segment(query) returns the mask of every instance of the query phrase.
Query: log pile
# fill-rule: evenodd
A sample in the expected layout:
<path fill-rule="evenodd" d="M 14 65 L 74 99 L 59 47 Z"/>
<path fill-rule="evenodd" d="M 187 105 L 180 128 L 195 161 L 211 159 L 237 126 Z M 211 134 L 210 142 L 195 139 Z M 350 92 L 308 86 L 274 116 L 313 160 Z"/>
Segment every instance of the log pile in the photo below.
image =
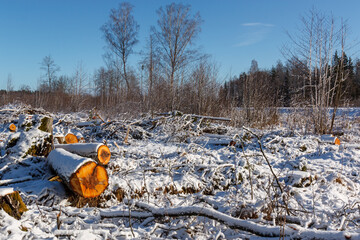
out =
<path fill-rule="evenodd" d="M 58 148 L 51 151 L 47 159 L 49 164 L 55 172 L 59 175 L 63 182 L 63 183 L 67 185 L 69 189 L 76 193 L 85 198 L 91 198 L 99 196 L 108 186 L 108 177 L 106 169 L 102 166 L 97 164 L 94 160 L 71 153 L 62 148 Z"/>
<path fill-rule="evenodd" d="M 60 178 L 63 183 L 73 192 L 82 197 L 87 198 L 93 198 L 98 196 L 108 187 L 108 175 L 104 166 L 107 165 L 110 160 L 111 154 L 110 149 L 105 145 L 101 143 L 83 143 L 84 139 L 81 133 L 68 132 L 64 137 L 62 134 L 54 136 L 57 143 L 53 146 L 54 148 L 47 158 L 48 163 L 58 176 L 54 179 Z"/>

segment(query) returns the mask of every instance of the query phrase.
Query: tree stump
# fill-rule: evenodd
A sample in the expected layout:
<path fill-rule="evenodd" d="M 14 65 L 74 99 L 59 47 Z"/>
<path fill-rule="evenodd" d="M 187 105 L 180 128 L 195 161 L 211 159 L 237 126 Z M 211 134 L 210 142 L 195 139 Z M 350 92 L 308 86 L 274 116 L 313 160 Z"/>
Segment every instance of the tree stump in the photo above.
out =
<path fill-rule="evenodd" d="M 51 117 L 42 115 L 20 115 L 18 124 L 18 128 L 17 132 L 10 134 L 6 144 L 6 152 L 11 155 L 17 158 L 19 157 L 24 158 L 28 156 L 47 156 L 51 150 L 53 145 L 52 126 L 53 120 Z"/>
<path fill-rule="evenodd" d="M 93 198 L 98 196 L 107 188 L 108 184 L 108 176 L 106 170 L 103 166 L 98 165 L 94 160 L 71 153 L 63 149 L 59 148 L 51 151 L 47 158 L 49 164 L 52 168 L 60 177 L 70 190 L 76 193 L 85 198 Z"/>
<path fill-rule="evenodd" d="M 20 219 L 22 214 L 26 211 L 28 210 L 26 206 L 22 200 L 21 196 L 20 196 L 18 191 L 14 191 L 13 188 L 0 188 L 0 209 L 2 209 L 11 216 L 15 218 L 16 219 Z"/>

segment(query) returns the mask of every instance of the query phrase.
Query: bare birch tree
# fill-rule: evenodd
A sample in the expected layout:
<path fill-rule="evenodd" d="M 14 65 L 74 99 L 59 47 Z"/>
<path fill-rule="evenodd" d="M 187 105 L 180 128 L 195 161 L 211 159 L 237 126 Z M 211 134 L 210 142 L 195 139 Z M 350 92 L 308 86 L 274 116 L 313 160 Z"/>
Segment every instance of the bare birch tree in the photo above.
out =
<path fill-rule="evenodd" d="M 43 78 L 44 83 L 46 84 L 48 88 L 48 92 L 51 92 L 52 90 L 53 84 L 55 81 L 57 77 L 56 73 L 60 71 L 60 67 L 56 64 L 51 56 L 52 55 L 49 55 L 44 57 L 41 63 L 41 67 L 39 68 L 44 71 Z"/>
<path fill-rule="evenodd" d="M 196 50 L 190 48 L 190 46 L 201 30 L 200 26 L 202 22 L 199 12 L 192 16 L 190 6 L 173 3 L 163 8 L 161 7 L 157 12 L 158 15 L 157 28 L 152 28 L 155 37 L 159 45 L 161 50 L 160 54 L 165 67 L 170 89 L 170 99 L 171 109 L 174 109 L 175 102 L 176 74 L 194 58 Z"/>
<path fill-rule="evenodd" d="M 290 58 L 292 63 L 302 67 L 302 72 L 299 78 L 303 80 L 302 88 L 297 92 L 303 94 L 303 98 L 306 104 L 305 105 L 310 107 L 315 131 L 319 133 L 324 133 L 329 131 L 329 125 L 328 113 L 335 90 L 338 89 L 337 85 L 344 80 L 337 81 L 335 87 L 331 81 L 334 69 L 331 62 L 335 49 L 340 48 L 343 50 L 345 46 L 345 38 L 346 32 L 341 30 L 344 26 L 337 27 L 333 16 L 327 16 L 313 9 L 306 16 L 302 18 L 302 27 L 297 35 L 288 34 L 292 43 L 292 47 L 286 49 L 285 53 L 289 60 Z"/>
<path fill-rule="evenodd" d="M 127 63 L 129 55 L 133 52 L 133 47 L 138 41 L 137 37 L 139 29 L 139 26 L 132 15 L 133 7 L 129 2 L 125 2 L 120 4 L 119 8 L 111 10 L 110 17 L 107 23 L 104 24 L 101 29 L 103 31 L 105 39 L 108 44 L 111 51 L 121 60 L 122 66 L 122 70 L 123 78 L 125 82 L 127 87 L 128 96 L 131 92 L 131 85 L 128 77 L 127 70 Z"/>

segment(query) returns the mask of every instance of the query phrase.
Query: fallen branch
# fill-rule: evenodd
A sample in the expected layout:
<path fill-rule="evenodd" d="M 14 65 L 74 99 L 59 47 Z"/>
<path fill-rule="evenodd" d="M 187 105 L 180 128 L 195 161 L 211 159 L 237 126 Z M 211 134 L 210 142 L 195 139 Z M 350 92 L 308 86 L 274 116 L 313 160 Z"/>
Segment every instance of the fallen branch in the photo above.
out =
<path fill-rule="evenodd" d="M 219 117 L 207 116 L 201 115 L 189 114 L 188 116 L 192 118 L 206 119 L 210 120 L 221 121 L 231 121 L 231 119 L 229 118 Z M 165 116 L 177 116 L 177 114 L 179 114 L 178 116 L 182 116 L 182 114 L 178 112 L 170 112 L 168 113 L 159 113 L 156 115 Z"/>
<path fill-rule="evenodd" d="M 170 217 L 193 216 L 201 216 L 209 218 L 225 224 L 226 225 L 231 228 L 237 229 L 249 232 L 255 234 L 259 236 L 268 237 L 280 237 L 280 226 L 266 226 L 258 224 L 248 221 L 236 218 L 230 216 L 215 210 L 204 207 L 194 206 L 183 207 L 171 208 L 160 208 L 144 203 L 140 202 L 136 202 L 135 205 L 136 206 L 151 212 L 154 217 Z M 285 234 L 289 235 L 294 231 L 286 226 L 285 230 Z"/>
<path fill-rule="evenodd" d="M 10 179 L 0 180 L 0 186 L 5 186 L 10 184 L 23 182 L 26 181 L 32 180 L 32 177 L 31 176 L 27 176 L 25 177 L 13 179 Z"/>

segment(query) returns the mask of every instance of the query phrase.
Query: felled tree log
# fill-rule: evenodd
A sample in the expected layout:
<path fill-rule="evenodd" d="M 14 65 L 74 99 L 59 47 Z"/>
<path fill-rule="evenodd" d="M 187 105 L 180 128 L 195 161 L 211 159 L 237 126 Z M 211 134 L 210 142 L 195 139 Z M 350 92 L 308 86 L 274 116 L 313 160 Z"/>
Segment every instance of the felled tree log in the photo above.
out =
<path fill-rule="evenodd" d="M 16 130 L 16 125 L 12 123 L 9 125 L 9 129 L 11 132 L 15 132 Z"/>
<path fill-rule="evenodd" d="M 106 170 L 103 166 L 98 165 L 94 160 L 71 153 L 63 149 L 59 148 L 51 151 L 47 158 L 49 164 L 52 168 L 60 177 L 67 186 L 74 192 L 85 198 L 91 198 L 99 196 L 108 186 L 108 176 Z"/>
<path fill-rule="evenodd" d="M 77 137 L 75 137 L 77 136 L 71 133 L 67 133 L 69 134 L 66 134 L 65 138 L 65 142 L 68 144 L 78 143 L 79 141 Z"/>
<path fill-rule="evenodd" d="M 340 145 L 340 141 L 339 138 L 336 137 L 332 135 L 322 135 L 321 137 L 321 141 L 326 143 L 330 143 L 336 145 Z"/>
<path fill-rule="evenodd" d="M 110 160 L 111 154 L 109 148 L 105 145 L 101 143 L 76 143 L 72 144 L 54 144 L 55 148 L 61 148 L 73 153 L 77 154 L 81 156 L 93 158 L 99 163 L 103 165 L 107 165 Z"/>
<path fill-rule="evenodd" d="M 17 219 L 20 219 L 22 214 L 26 211 L 28 210 L 21 197 L 20 198 L 19 192 L 13 190 L 13 188 L 0 188 L 0 209 L 2 209 L 11 216 Z"/>

